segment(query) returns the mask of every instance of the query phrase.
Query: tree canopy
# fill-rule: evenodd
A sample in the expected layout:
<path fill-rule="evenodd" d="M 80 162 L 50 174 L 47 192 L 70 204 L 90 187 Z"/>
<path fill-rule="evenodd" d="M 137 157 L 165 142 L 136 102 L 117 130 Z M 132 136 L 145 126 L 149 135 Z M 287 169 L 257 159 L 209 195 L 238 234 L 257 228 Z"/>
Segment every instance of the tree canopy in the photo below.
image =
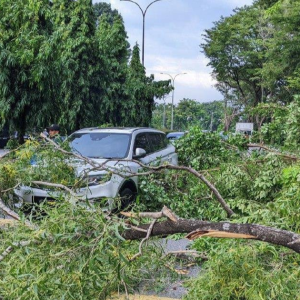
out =
<path fill-rule="evenodd" d="M 134 51 L 132 58 L 122 17 L 108 5 L 101 3 L 93 5 L 91 0 L 74 1 L 70 0 L 55 0 L 50 2 L 46 0 L 37 0 L 16 1 L 12 6 L 10 1 L 0 0 L 0 7 L 0 87 L 0 118 L 2 125 L 8 124 L 11 129 L 19 131 L 21 139 L 26 130 L 41 129 L 52 123 L 60 123 L 65 130 L 69 131 L 87 126 L 96 126 L 109 123 L 118 126 L 130 125 L 134 126 L 145 125 L 150 123 L 154 102 L 153 97 L 161 93 L 161 89 L 156 84 L 153 77 L 147 77 L 145 71 L 139 72 L 136 68 L 139 57 L 139 51 Z M 134 119 L 126 119 L 128 106 L 136 108 L 138 102 L 140 109 Z M 135 115 L 135 110 L 130 113 Z"/>
<path fill-rule="evenodd" d="M 299 3 L 293 0 L 275 1 L 268 1 L 260 0 L 251 5 L 235 10 L 233 14 L 214 23 L 213 28 L 206 30 L 204 36 L 205 41 L 201 46 L 213 70 L 213 75 L 218 82 L 216 86 L 223 95 L 225 100 L 244 111 L 248 121 L 254 121 L 259 129 L 265 119 L 261 119 L 259 114 L 253 113 L 253 109 L 261 103 L 268 103 L 287 104 L 294 100 L 293 96 L 299 93 L 299 41 Z"/>

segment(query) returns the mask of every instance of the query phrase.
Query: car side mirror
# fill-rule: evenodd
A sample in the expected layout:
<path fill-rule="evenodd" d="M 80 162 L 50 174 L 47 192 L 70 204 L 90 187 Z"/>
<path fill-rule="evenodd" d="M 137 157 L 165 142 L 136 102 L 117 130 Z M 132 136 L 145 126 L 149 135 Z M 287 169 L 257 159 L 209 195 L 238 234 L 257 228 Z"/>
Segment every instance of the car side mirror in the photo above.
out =
<path fill-rule="evenodd" d="M 141 158 L 145 157 L 147 153 L 146 152 L 143 148 L 136 148 L 135 152 L 133 156 L 133 158 Z"/>

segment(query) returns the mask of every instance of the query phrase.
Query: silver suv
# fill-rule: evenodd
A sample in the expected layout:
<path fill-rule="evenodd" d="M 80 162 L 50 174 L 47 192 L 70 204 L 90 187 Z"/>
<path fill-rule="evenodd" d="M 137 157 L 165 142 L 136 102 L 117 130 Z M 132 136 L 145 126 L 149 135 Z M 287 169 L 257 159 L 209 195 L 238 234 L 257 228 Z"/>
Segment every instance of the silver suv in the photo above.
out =
<path fill-rule="evenodd" d="M 178 165 L 178 158 L 173 145 L 171 145 L 163 132 L 149 128 L 87 128 L 75 132 L 68 138 L 72 151 L 88 158 L 98 165 L 104 164 L 103 167 L 96 170 L 89 164 L 80 159 L 70 162 L 75 168 L 78 177 L 85 177 L 87 183 L 86 187 L 77 190 L 76 194 L 80 199 L 93 200 L 104 198 L 110 199 L 110 206 L 114 197 L 121 197 L 124 206 L 135 199 L 135 196 L 138 190 L 138 176 L 132 176 L 141 170 L 141 166 L 132 160 L 137 160 L 146 165 L 155 165 L 168 163 L 174 165 Z M 49 200 L 53 199 L 54 193 L 45 189 L 23 186 L 15 190 L 19 198 L 28 203 L 38 203 L 45 200 Z"/>

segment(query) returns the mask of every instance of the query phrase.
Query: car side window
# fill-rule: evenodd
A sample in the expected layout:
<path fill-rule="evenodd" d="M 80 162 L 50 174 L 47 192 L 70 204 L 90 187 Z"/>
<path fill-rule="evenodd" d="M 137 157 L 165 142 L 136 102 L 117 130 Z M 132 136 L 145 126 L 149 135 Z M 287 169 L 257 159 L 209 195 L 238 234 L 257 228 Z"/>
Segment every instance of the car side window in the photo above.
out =
<path fill-rule="evenodd" d="M 152 152 L 147 138 L 147 134 L 145 133 L 141 133 L 137 135 L 135 139 L 134 150 L 135 152 L 136 148 L 141 148 L 145 150 L 147 154 Z"/>
<path fill-rule="evenodd" d="M 152 152 L 160 151 L 161 150 L 167 147 L 168 142 L 167 142 L 164 134 L 158 133 L 148 133 L 149 141 L 150 144 L 152 148 Z"/>

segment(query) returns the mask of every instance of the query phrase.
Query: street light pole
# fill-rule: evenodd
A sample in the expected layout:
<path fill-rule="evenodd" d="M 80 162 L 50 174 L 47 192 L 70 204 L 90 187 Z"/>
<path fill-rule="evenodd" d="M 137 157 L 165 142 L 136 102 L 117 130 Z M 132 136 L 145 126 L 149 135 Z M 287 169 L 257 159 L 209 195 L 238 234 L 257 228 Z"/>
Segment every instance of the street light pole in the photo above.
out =
<path fill-rule="evenodd" d="M 170 97 L 169 95 L 168 97 L 164 96 L 163 99 L 164 103 L 163 106 L 164 104 L 163 109 L 163 124 L 162 122 L 163 128 L 166 128 L 166 99 Z"/>
<path fill-rule="evenodd" d="M 177 76 L 186 74 L 188 73 L 179 73 L 174 76 L 174 77 L 167 73 L 161 73 L 159 74 L 164 74 L 169 76 L 171 78 L 172 82 L 172 88 L 173 86 L 172 95 L 172 99 L 171 116 L 171 130 L 173 130 L 174 118 L 174 96 L 175 84 L 175 80 Z"/>
<path fill-rule="evenodd" d="M 210 130 L 212 133 L 213 129 L 213 120 L 214 112 L 211 113 L 211 119 Z"/>
<path fill-rule="evenodd" d="M 166 114 L 166 108 L 165 107 L 166 103 L 166 99 L 164 96 L 163 101 L 164 101 L 163 112 L 163 125 L 162 123 L 163 127 L 161 128 L 165 128 L 165 124 Z"/>
<path fill-rule="evenodd" d="M 137 5 L 139 8 L 142 14 L 143 18 L 143 25 L 142 42 L 142 63 L 144 67 L 144 49 L 145 33 L 145 16 L 148 9 L 153 3 L 160 1 L 163 1 L 161 0 L 157 0 L 153 1 L 147 6 L 145 10 L 143 10 L 137 2 L 130 0 L 121 0 L 119 1 L 124 1 L 131 2 Z"/>

